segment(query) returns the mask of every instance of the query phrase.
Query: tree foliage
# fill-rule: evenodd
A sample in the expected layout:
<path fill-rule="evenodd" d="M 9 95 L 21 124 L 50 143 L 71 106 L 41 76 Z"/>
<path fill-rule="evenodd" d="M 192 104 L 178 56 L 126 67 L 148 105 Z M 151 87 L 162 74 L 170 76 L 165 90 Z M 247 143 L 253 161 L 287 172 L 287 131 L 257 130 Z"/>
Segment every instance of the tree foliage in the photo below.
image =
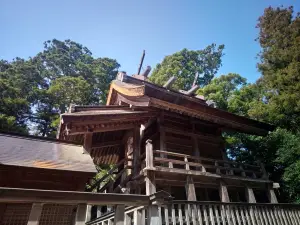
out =
<path fill-rule="evenodd" d="M 258 65 L 258 67 L 262 74 L 261 81 L 263 84 L 266 91 L 265 99 L 266 105 L 265 110 L 260 112 L 266 116 L 265 119 L 278 125 L 290 129 L 297 130 L 300 122 L 300 18 L 298 13 L 294 18 L 293 16 L 293 7 L 285 8 L 270 8 L 265 9 L 264 14 L 259 19 L 258 27 L 260 31 L 258 40 L 262 48 L 260 55 L 261 61 Z"/>
<path fill-rule="evenodd" d="M 175 76 L 177 79 L 172 87 L 177 90 L 180 89 L 186 90 L 190 89 L 193 83 L 196 73 L 200 74 L 199 75 L 197 80 L 197 84 L 201 87 L 209 83 L 212 78 L 214 77 L 218 70 L 221 65 L 221 58 L 223 54 L 224 45 L 215 46 L 217 44 L 212 44 L 201 50 L 192 50 L 184 49 L 171 55 L 165 57 L 161 63 L 157 64 L 152 73 L 149 79 L 156 84 L 163 85 L 170 77 Z"/>
<path fill-rule="evenodd" d="M 30 127 L 31 132 L 38 135 L 47 136 L 55 136 L 58 123 L 59 114 L 66 111 L 70 103 L 82 105 L 87 104 L 105 104 L 107 93 L 110 83 L 116 76 L 119 66 L 116 60 L 108 58 L 94 58 L 90 50 L 80 44 L 70 40 L 62 41 L 54 39 L 44 43 L 44 50 L 28 60 L 17 58 L 13 62 L 0 61 L 0 91 L 1 95 L 0 104 L 0 129 L 7 131 L 28 132 Z"/>

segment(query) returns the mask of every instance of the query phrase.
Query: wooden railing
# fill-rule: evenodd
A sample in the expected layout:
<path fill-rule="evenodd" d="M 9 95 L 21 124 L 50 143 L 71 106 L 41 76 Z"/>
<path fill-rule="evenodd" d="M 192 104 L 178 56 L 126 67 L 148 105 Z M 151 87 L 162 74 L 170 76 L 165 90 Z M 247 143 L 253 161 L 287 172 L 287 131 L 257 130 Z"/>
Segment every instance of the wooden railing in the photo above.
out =
<path fill-rule="evenodd" d="M 145 169 L 158 169 L 163 171 L 165 170 L 173 172 L 194 173 L 197 175 L 199 174 L 211 176 L 225 176 L 232 177 L 236 176 L 240 178 L 263 179 L 267 180 L 268 176 L 264 168 L 263 164 L 258 163 L 255 165 L 240 163 L 228 160 L 220 160 L 208 158 L 201 157 L 197 157 L 189 155 L 171 152 L 158 150 L 153 150 L 152 145 L 148 143 L 146 148 Z"/>
<path fill-rule="evenodd" d="M 142 225 L 149 224 L 154 225 L 296 225 L 300 225 L 300 205 L 292 204 L 281 204 L 237 203 L 205 202 L 173 201 L 171 203 L 157 207 L 158 224 L 148 222 L 149 214 L 149 207 L 130 207 L 125 210 L 125 224 Z M 105 225 L 114 224 L 114 211 L 87 223 L 87 225 Z"/>
<path fill-rule="evenodd" d="M 47 224 L 66 224 L 85 225 L 89 220 L 87 209 L 89 205 L 110 205 L 114 207 L 114 212 L 103 216 L 101 220 L 103 221 L 107 221 L 107 223 L 99 223 L 102 224 L 115 224 L 119 225 L 130 224 L 124 222 L 128 222 L 131 217 L 135 216 L 135 224 L 142 224 L 146 217 L 141 213 L 146 211 L 142 209 L 147 209 L 148 213 L 155 208 L 157 213 L 157 204 L 167 198 L 171 198 L 169 194 L 165 192 L 158 192 L 151 196 L 127 194 L 95 193 L 84 192 L 62 191 L 27 189 L 0 187 L 0 204 L 11 205 L 31 204 L 31 210 L 26 221 L 21 224 L 38 225 L 41 219 L 45 224 L 45 215 L 49 215 L 49 206 L 72 206 L 76 211 L 76 215 L 72 216 L 60 215 L 61 212 L 52 209 L 51 217 L 47 217 Z M 10 218 L 8 218 L 10 222 L 4 224 L 20 224 L 16 222 L 20 216 L 24 219 L 24 214 L 9 214 Z M 0 220 L 1 222 L 1 216 L 5 215 L 5 207 L 3 212 L 1 211 Z M 96 222 L 91 222 L 87 224 L 99 224 L 95 219 Z M 125 206 L 130 206 L 126 209 L 126 214 L 125 211 Z M 43 208 L 47 208 L 44 214 Z M 151 214 L 147 218 L 152 218 Z M 61 216 L 64 218 L 57 218 Z"/>
<path fill-rule="evenodd" d="M 201 225 L 226 225 L 224 224 L 233 225 L 300 225 L 300 205 L 292 204 L 271 204 L 231 203 L 209 202 L 198 202 L 174 201 L 170 204 L 159 208 L 159 212 L 161 224 L 168 225 L 184 224 Z"/>
<path fill-rule="evenodd" d="M 138 207 L 129 207 L 125 208 L 124 224 L 145 225 L 147 216 L 146 217 L 147 208 L 149 208 L 145 206 L 142 206 Z M 115 224 L 115 211 L 111 211 L 111 212 L 105 214 L 98 218 L 93 220 L 86 223 L 86 225 L 111 225 Z"/>

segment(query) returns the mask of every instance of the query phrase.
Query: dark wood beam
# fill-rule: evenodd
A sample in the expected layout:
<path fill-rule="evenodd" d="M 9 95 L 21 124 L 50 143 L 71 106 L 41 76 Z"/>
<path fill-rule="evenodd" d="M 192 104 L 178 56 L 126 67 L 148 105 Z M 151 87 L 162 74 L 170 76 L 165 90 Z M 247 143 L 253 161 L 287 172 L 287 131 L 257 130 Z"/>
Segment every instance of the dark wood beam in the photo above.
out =
<path fill-rule="evenodd" d="M 44 203 L 67 204 L 82 204 L 82 203 L 94 205 L 114 205 L 121 204 L 133 206 L 136 205 L 140 206 L 149 204 L 149 196 L 142 195 L 138 195 L 130 194 L 131 195 L 123 194 L 95 193 L 84 192 L 62 191 L 42 190 L 32 189 L 12 188 L 0 187 L 0 203 L 33 203 L 31 202 L 39 203 Z"/>

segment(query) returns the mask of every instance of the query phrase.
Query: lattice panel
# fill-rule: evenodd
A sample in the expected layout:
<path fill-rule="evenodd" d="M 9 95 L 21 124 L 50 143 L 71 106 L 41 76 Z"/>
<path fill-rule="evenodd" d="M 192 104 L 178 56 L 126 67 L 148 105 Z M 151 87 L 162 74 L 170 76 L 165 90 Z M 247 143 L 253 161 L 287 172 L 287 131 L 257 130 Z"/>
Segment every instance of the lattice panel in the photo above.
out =
<path fill-rule="evenodd" d="M 73 213 L 75 208 L 75 206 L 65 205 L 59 205 L 49 204 L 45 204 L 43 207 L 42 213 L 40 219 L 39 225 L 71 225 L 73 220 L 73 216 L 75 216 L 75 213 Z"/>
<path fill-rule="evenodd" d="M 31 209 L 32 204 L 7 204 L 5 210 L 3 217 L 2 225 L 27 225 L 28 220 Z"/>

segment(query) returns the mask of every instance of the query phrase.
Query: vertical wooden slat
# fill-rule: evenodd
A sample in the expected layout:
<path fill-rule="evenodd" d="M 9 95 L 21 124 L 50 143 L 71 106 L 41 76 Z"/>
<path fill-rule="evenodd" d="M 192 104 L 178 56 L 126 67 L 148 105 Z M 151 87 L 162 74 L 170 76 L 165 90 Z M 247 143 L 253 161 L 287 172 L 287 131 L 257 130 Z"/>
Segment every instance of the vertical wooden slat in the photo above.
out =
<path fill-rule="evenodd" d="M 250 211 L 250 207 L 248 206 L 247 205 L 244 209 L 245 214 L 247 223 L 249 225 L 251 225 Z"/>
<path fill-rule="evenodd" d="M 166 207 L 168 206 L 164 207 L 164 213 L 165 221 L 165 225 L 169 225 L 169 218 L 168 207 Z"/>
<path fill-rule="evenodd" d="M 226 210 L 224 205 L 221 205 L 220 208 L 221 215 L 222 225 L 225 224 L 227 223 L 225 222 L 226 220 L 226 214 L 225 210 Z"/>
<path fill-rule="evenodd" d="M 176 225 L 176 220 L 175 207 L 173 203 L 171 207 L 172 207 L 172 224 L 175 225 Z"/>
<path fill-rule="evenodd" d="M 158 206 L 158 215 L 160 223 L 162 223 L 162 217 L 161 210 L 162 212 L 161 207 L 161 206 Z"/>
<path fill-rule="evenodd" d="M 201 210 L 201 206 L 199 205 L 197 205 L 197 213 L 198 217 L 199 225 L 203 225 L 203 219 Z"/>
<path fill-rule="evenodd" d="M 197 225 L 196 219 L 197 215 L 196 217 L 197 213 L 196 205 L 194 204 L 192 204 L 190 210 L 191 208 L 192 219 L 192 223 L 193 225 Z"/>
<path fill-rule="evenodd" d="M 227 224 L 232 225 L 233 223 L 231 219 L 230 210 L 229 205 L 225 205 L 227 206 L 224 206 L 226 218 L 227 218 Z"/>
<path fill-rule="evenodd" d="M 242 206 L 239 207 L 241 218 L 243 225 L 246 225 L 246 218 L 244 212 L 244 207 Z"/>
<path fill-rule="evenodd" d="M 234 209 L 237 221 L 237 223 L 238 225 L 242 225 L 241 222 L 240 214 L 239 209 L 239 207 L 235 206 Z"/>
<path fill-rule="evenodd" d="M 209 225 L 209 222 L 207 213 L 206 209 L 206 205 L 202 205 L 202 207 L 204 218 L 205 225 Z"/>
<path fill-rule="evenodd" d="M 280 222 L 280 225 L 284 225 L 284 222 L 281 214 L 280 211 L 279 207 L 276 206 L 275 209 L 277 217 Z"/>
<path fill-rule="evenodd" d="M 298 211 L 299 210 L 292 209 L 290 210 L 294 213 L 293 214 L 298 222 L 299 220 L 300 222 L 300 217 Z"/>
<path fill-rule="evenodd" d="M 260 214 L 260 210 L 258 206 L 256 206 L 254 207 L 255 211 L 255 217 L 258 225 L 263 225 L 263 221 L 261 215 Z"/>
<path fill-rule="evenodd" d="M 256 224 L 255 225 L 257 224 L 255 220 L 254 211 L 254 210 L 253 206 L 250 206 L 249 209 L 250 218 L 252 222 L 252 224 Z"/>
<path fill-rule="evenodd" d="M 273 206 L 271 207 L 270 207 L 269 211 L 272 221 L 275 225 L 276 225 L 280 222 L 276 219 L 275 212 L 275 207 Z"/>
<path fill-rule="evenodd" d="M 182 210 L 181 206 L 182 208 L 181 204 L 178 204 L 178 209 L 179 223 L 181 225 L 183 225 L 183 218 L 182 214 Z"/>
<path fill-rule="evenodd" d="M 190 209 L 189 204 L 185 204 L 185 217 L 186 225 L 190 225 Z"/>
<path fill-rule="evenodd" d="M 281 208 L 280 211 L 281 214 L 285 225 L 289 225 L 290 223 L 289 219 L 284 212 L 283 208 Z"/>
<path fill-rule="evenodd" d="M 291 224 L 299 224 L 297 219 L 294 214 L 292 209 L 289 209 L 289 214 L 291 219 L 293 223 Z"/>
<path fill-rule="evenodd" d="M 218 205 L 214 205 L 214 209 L 217 223 L 217 225 L 220 225 L 219 209 L 219 206 Z"/>
<path fill-rule="evenodd" d="M 210 204 L 208 205 L 209 209 L 210 220 L 211 224 L 215 224 L 215 221 L 213 212 L 212 205 Z"/>
<path fill-rule="evenodd" d="M 230 208 L 230 212 L 232 219 L 233 225 L 237 225 L 236 222 L 236 220 L 234 212 L 234 208 L 231 204 L 229 207 Z"/>
<path fill-rule="evenodd" d="M 270 206 L 269 208 L 268 206 L 264 208 L 265 214 L 266 212 L 267 220 L 268 220 L 270 225 L 275 225 L 275 224 L 271 217 L 270 210 L 271 212 Z"/>
<path fill-rule="evenodd" d="M 289 224 L 296 224 L 292 221 L 292 217 L 291 219 L 289 212 L 289 208 L 283 208 L 283 210 L 287 218 Z"/>
<path fill-rule="evenodd" d="M 278 225 L 282 225 L 281 222 L 281 221 L 278 215 L 277 211 L 277 207 L 275 206 L 273 206 L 273 211 L 274 219 Z"/>
<path fill-rule="evenodd" d="M 261 207 L 261 211 L 264 221 L 264 223 L 267 225 L 269 225 L 270 222 L 267 217 L 265 210 L 265 206 L 263 206 Z"/>

